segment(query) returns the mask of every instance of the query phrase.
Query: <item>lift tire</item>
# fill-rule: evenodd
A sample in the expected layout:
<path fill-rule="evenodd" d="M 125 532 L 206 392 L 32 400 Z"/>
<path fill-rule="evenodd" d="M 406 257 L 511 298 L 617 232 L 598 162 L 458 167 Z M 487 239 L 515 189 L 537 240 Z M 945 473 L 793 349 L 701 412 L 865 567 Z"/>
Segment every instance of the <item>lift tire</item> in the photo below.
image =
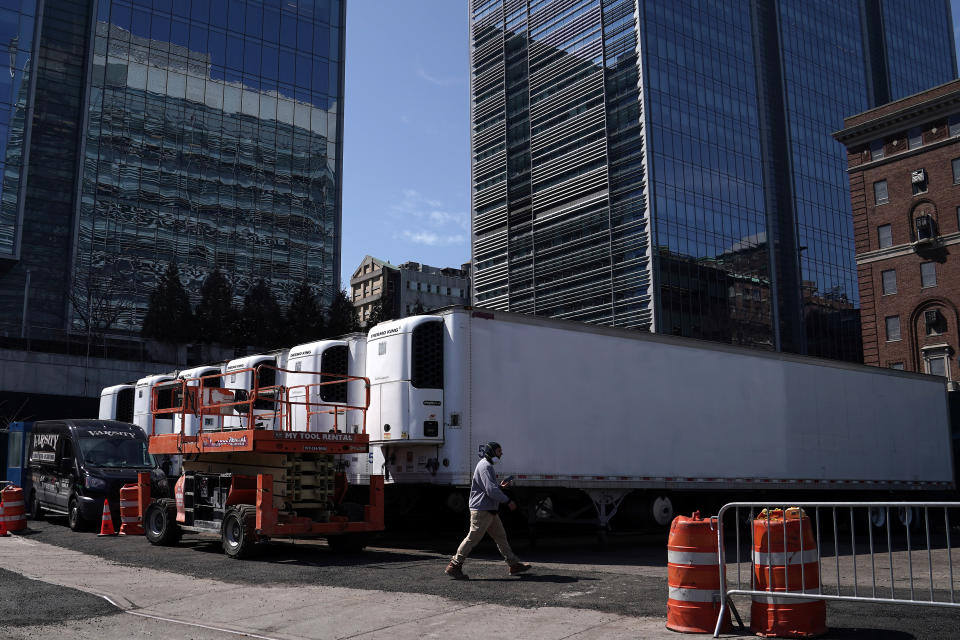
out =
<path fill-rule="evenodd" d="M 152 502 L 147 508 L 143 518 L 143 527 L 145 531 L 145 535 L 149 542 L 155 545 L 166 546 L 173 546 L 179 543 L 182 534 L 182 530 L 176 521 L 176 507 L 173 499 L 159 499 Z"/>
<path fill-rule="evenodd" d="M 76 495 L 71 495 L 68 504 L 68 525 L 71 530 L 75 532 L 86 531 L 92 528 L 91 523 L 86 520 L 83 516 L 79 506 L 79 501 Z"/>
<path fill-rule="evenodd" d="M 34 490 L 31 489 L 28 514 L 30 519 L 35 521 L 43 519 L 43 510 L 40 505 L 39 500 Z"/>
<path fill-rule="evenodd" d="M 222 546 L 225 554 L 230 558 L 239 559 L 246 557 L 252 552 L 255 543 L 256 509 L 253 505 L 236 505 L 229 508 L 225 514 L 222 522 L 221 531 Z"/>
<path fill-rule="evenodd" d="M 367 544 L 367 536 L 362 533 L 349 533 L 345 534 L 333 535 L 327 537 L 328 544 L 331 550 L 337 553 L 346 554 L 354 554 L 362 552 Z"/>

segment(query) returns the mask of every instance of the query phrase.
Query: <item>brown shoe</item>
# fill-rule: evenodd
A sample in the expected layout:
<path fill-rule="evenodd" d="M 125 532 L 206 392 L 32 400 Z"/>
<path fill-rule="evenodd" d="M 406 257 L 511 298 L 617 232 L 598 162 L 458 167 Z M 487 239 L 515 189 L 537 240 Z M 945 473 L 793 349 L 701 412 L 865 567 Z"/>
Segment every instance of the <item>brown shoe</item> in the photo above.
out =
<path fill-rule="evenodd" d="M 520 562 L 510 565 L 509 570 L 509 575 L 517 575 L 525 572 L 531 569 L 531 564 L 519 563 Z"/>
<path fill-rule="evenodd" d="M 445 573 L 455 579 L 460 580 L 468 580 L 469 578 L 462 570 L 461 566 L 452 562 L 450 562 L 446 568 Z"/>

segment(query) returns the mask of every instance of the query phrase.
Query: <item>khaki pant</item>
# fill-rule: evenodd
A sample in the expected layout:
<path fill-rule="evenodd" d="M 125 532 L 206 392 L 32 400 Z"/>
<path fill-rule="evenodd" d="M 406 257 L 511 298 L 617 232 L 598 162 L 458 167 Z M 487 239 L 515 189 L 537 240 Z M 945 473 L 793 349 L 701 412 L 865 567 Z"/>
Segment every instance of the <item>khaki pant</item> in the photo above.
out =
<path fill-rule="evenodd" d="M 510 548 L 502 522 L 497 514 L 484 511 L 470 510 L 470 528 L 468 534 L 461 543 L 452 561 L 455 565 L 462 565 L 466 558 L 483 537 L 485 533 L 489 534 L 496 544 L 502 556 L 509 565 L 518 564 L 519 560 Z"/>

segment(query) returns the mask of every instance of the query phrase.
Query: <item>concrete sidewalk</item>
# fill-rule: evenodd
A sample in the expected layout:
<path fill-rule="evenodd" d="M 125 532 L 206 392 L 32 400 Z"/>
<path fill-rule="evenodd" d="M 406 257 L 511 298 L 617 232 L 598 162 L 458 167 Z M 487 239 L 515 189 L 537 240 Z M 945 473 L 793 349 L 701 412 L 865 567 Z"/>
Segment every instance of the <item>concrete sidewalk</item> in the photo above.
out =
<path fill-rule="evenodd" d="M 241 634 L 274 639 L 340 639 L 347 638 L 405 640 L 488 637 L 492 634 L 534 640 L 563 640 L 677 639 L 679 635 L 666 629 L 662 618 L 629 617 L 586 609 L 551 607 L 528 609 L 479 603 L 471 604 L 432 595 L 364 590 L 324 586 L 244 586 L 163 571 L 119 565 L 100 558 L 19 537 L 0 538 L 0 567 L 27 577 L 107 597 L 129 615 L 99 618 L 59 627 L 58 634 L 68 630 L 72 637 L 129 638 L 131 633 L 169 637 L 220 638 Z M 30 627 L 40 636 L 53 629 Z M 205 627 L 187 625 L 201 622 Z"/>

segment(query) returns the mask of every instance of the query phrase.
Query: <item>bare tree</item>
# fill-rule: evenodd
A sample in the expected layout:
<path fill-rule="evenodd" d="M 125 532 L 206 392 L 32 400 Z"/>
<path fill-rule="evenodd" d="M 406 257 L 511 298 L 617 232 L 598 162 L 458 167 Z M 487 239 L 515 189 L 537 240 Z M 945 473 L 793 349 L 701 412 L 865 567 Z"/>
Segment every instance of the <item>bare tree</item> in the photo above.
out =
<path fill-rule="evenodd" d="M 97 340 L 119 320 L 122 315 L 131 309 L 130 299 L 117 295 L 121 289 L 115 276 L 99 276 L 88 270 L 85 275 L 75 280 L 68 296 L 74 315 L 80 322 L 87 335 L 87 353 L 89 357 L 92 344 Z"/>

